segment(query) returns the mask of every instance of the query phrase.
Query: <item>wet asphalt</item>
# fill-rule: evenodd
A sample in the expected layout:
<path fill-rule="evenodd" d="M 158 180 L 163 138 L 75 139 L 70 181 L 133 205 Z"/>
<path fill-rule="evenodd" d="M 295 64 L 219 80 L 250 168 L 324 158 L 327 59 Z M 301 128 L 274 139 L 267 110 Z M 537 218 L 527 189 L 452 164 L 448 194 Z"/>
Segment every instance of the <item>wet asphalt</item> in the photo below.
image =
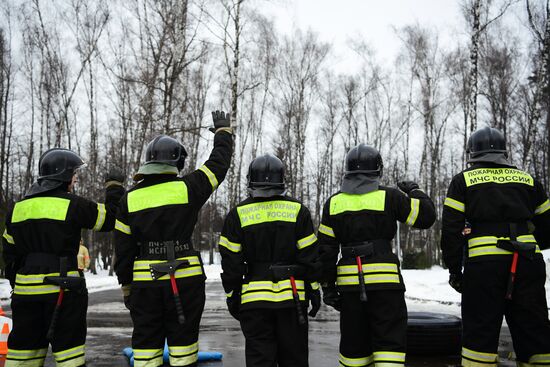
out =
<path fill-rule="evenodd" d="M 128 312 L 124 307 L 119 289 L 99 292 L 90 294 L 88 314 L 88 333 L 86 347 L 87 367 L 128 367 L 129 363 L 122 353 L 123 348 L 128 347 L 131 342 L 132 323 Z M 213 351 L 223 353 L 223 361 L 200 363 L 201 367 L 245 367 L 244 338 L 241 332 L 239 323 L 230 316 L 225 307 L 225 296 L 220 282 L 208 282 L 206 289 L 206 307 L 202 318 L 199 344 L 201 351 Z M 332 367 L 338 365 L 339 324 L 337 312 L 323 305 L 316 318 L 310 320 L 309 331 L 310 367 Z M 407 356 L 407 366 L 413 367 L 428 366 L 448 367 L 460 365 L 459 356 L 440 357 L 421 357 Z M 502 366 L 516 366 L 508 357 L 513 349 L 508 328 L 503 326 L 501 336 L 499 351 Z M 50 354 L 45 362 L 45 367 L 54 367 Z M 415 311 L 413 307 L 409 307 L 409 311 Z"/>

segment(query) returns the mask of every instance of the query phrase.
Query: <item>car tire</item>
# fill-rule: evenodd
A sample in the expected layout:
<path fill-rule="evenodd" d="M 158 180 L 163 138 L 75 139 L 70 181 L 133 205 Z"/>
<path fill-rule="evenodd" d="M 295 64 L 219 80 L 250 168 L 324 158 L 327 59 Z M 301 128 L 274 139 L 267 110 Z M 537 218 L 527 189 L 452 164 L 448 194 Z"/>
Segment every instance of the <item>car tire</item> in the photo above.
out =
<path fill-rule="evenodd" d="M 407 340 L 407 353 L 411 355 L 459 355 L 461 351 L 461 345 L 462 327 L 460 318 L 453 315 L 425 312 L 409 312 L 408 317 Z"/>

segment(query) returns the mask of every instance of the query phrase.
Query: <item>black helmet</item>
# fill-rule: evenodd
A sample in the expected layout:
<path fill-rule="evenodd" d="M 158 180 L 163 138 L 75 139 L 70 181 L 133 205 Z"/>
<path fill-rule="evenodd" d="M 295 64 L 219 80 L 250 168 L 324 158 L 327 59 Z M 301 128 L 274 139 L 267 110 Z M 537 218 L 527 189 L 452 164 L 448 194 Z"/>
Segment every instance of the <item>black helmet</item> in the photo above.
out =
<path fill-rule="evenodd" d="M 383 172 L 383 165 L 382 158 L 378 150 L 371 146 L 363 144 L 359 144 L 349 151 L 346 157 L 346 167 L 345 174 L 362 173 L 376 175 L 381 177 Z"/>
<path fill-rule="evenodd" d="M 183 145 L 177 140 L 171 137 L 165 135 L 161 135 L 154 138 L 148 145 L 146 149 L 146 160 L 145 164 L 158 163 L 166 164 L 175 167 L 179 170 L 183 169 L 185 160 L 187 156 L 187 153 Z"/>
<path fill-rule="evenodd" d="M 263 188 L 271 188 L 284 189 L 284 167 L 282 161 L 272 154 L 266 154 L 256 158 L 251 162 L 247 176 L 248 182 L 248 186 L 250 189 Z"/>
<path fill-rule="evenodd" d="M 76 171 L 78 169 L 86 165 L 80 156 L 71 150 L 62 148 L 52 148 L 43 153 L 39 160 L 39 174 L 38 181 L 45 180 L 50 180 L 62 182 L 71 182 L 72 178 Z"/>
<path fill-rule="evenodd" d="M 507 156 L 505 136 L 497 128 L 485 127 L 484 128 L 476 130 L 469 138 L 467 146 L 467 152 L 471 159 L 479 157 L 489 153 L 499 153 Z"/>

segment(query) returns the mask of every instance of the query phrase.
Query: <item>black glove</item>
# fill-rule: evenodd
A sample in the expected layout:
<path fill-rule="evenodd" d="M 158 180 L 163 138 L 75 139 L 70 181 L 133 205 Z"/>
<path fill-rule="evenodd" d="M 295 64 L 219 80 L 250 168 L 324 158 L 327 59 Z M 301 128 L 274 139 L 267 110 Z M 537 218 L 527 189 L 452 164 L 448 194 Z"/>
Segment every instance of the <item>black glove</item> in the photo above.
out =
<path fill-rule="evenodd" d="M 323 287 L 323 302 L 327 305 L 334 308 L 336 310 L 340 312 L 341 311 L 341 307 L 342 299 L 336 288 L 337 287 L 332 286 L 330 287 Z"/>
<path fill-rule="evenodd" d="M 308 286 L 307 293 L 311 305 L 311 309 L 308 314 L 312 317 L 315 317 L 319 310 L 321 305 L 321 294 L 319 289 L 315 289 L 315 290 L 311 289 L 311 286 Z"/>
<path fill-rule="evenodd" d="M 121 288 L 123 296 L 123 299 L 125 307 L 129 310 L 131 310 L 130 296 L 131 294 L 131 285 L 129 284 L 125 285 L 124 284 Z"/>
<path fill-rule="evenodd" d="M 415 182 L 413 181 L 400 181 L 402 182 L 398 182 L 397 185 L 401 191 L 408 195 L 411 192 L 419 189 L 419 185 Z"/>
<path fill-rule="evenodd" d="M 212 113 L 212 117 L 214 125 L 214 127 L 209 129 L 211 132 L 215 133 L 217 129 L 222 128 L 230 128 L 230 116 L 229 111 L 226 115 L 223 111 L 213 111 Z"/>
<path fill-rule="evenodd" d="M 130 300 L 130 296 L 124 296 L 123 298 L 125 307 L 129 310 L 131 310 Z"/>
<path fill-rule="evenodd" d="M 463 277 L 462 273 L 450 273 L 449 278 L 449 285 L 459 293 L 462 293 L 462 281 Z"/>
<path fill-rule="evenodd" d="M 226 301 L 229 313 L 230 313 L 232 317 L 239 321 L 239 311 L 241 300 L 241 298 L 240 291 L 233 291 L 233 292 L 232 296 L 227 298 Z"/>
<path fill-rule="evenodd" d="M 117 182 L 121 184 L 122 185 L 125 179 L 125 175 L 124 174 L 120 169 L 116 167 L 112 167 L 105 176 L 105 183 L 113 182 Z"/>

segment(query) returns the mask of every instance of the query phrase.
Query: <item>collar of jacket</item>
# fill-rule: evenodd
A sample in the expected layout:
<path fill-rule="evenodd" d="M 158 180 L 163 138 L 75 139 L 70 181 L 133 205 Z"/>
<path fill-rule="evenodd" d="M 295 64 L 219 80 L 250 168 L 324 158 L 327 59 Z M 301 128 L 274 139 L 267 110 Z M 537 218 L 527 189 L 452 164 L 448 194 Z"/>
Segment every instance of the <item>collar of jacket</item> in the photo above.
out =
<path fill-rule="evenodd" d="M 270 198 L 280 196 L 284 196 L 286 191 L 284 188 L 247 188 L 247 190 L 249 194 L 252 198 Z"/>
<path fill-rule="evenodd" d="M 343 176 L 341 187 L 341 192 L 349 194 L 364 194 L 378 190 L 380 185 L 380 177 L 378 176 L 369 175 L 362 173 L 348 173 Z"/>
<path fill-rule="evenodd" d="M 140 167 L 137 173 L 133 177 L 135 181 L 139 181 L 145 178 L 143 177 L 149 175 L 170 174 L 177 175 L 179 172 L 176 167 L 169 165 L 165 164 L 153 163 L 145 164 Z"/>
<path fill-rule="evenodd" d="M 487 153 L 475 158 L 469 159 L 467 162 L 471 164 L 478 163 L 492 163 L 508 167 L 514 167 L 510 162 L 509 160 L 504 154 L 500 153 Z"/>
<path fill-rule="evenodd" d="M 32 197 L 44 193 L 55 190 L 62 187 L 63 185 L 67 185 L 67 183 L 55 180 L 41 179 L 33 184 L 26 193 L 24 197 Z"/>

